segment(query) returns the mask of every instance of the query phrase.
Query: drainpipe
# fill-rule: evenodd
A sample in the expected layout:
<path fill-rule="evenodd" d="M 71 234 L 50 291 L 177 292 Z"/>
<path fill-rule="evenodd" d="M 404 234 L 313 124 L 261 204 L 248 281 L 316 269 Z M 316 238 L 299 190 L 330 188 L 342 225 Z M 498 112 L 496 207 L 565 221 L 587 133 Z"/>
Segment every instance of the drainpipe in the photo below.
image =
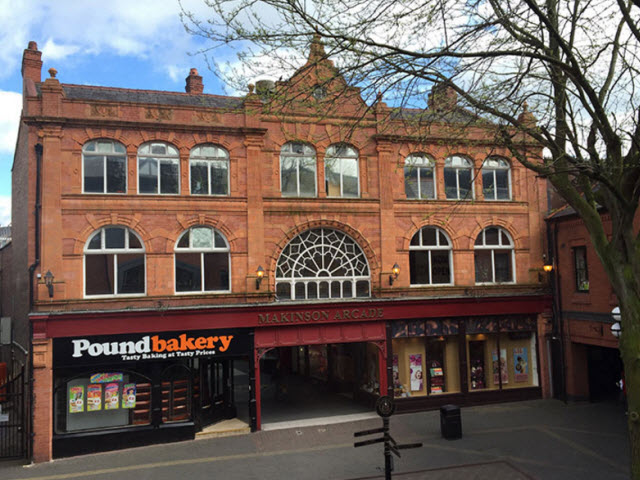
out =
<path fill-rule="evenodd" d="M 563 400 L 566 405 L 567 401 L 566 372 L 566 358 L 565 345 L 564 322 L 562 306 L 561 279 L 559 267 L 555 269 L 554 284 L 554 295 L 556 307 L 556 314 L 560 331 L 561 355 L 562 390 Z M 555 220 L 554 225 L 553 244 L 554 252 L 553 252 L 556 263 L 558 262 L 558 222 Z"/>
<path fill-rule="evenodd" d="M 29 312 L 31 312 L 34 302 L 34 276 L 35 270 L 40 266 L 40 229 L 41 207 L 41 178 L 43 147 L 40 143 L 35 144 L 36 162 L 36 180 L 35 203 L 34 213 L 35 251 L 35 256 L 34 263 L 29 266 Z M 33 385 L 34 381 L 33 356 L 33 326 L 31 321 L 29 321 L 29 363 L 28 372 L 29 398 L 29 408 L 30 414 L 28 419 L 29 423 L 27 430 L 28 438 L 29 436 L 27 457 L 32 461 L 34 438 L 34 434 L 32 426 L 34 415 L 34 404 Z"/>

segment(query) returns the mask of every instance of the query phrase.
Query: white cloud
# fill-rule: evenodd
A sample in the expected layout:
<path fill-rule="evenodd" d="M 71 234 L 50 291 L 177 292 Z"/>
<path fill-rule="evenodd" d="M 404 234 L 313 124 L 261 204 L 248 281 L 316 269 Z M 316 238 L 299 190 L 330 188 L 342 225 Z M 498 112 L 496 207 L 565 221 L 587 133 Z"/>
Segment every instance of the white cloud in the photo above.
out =
<path fill-rule="evenodd" d="M 14 92 L 0 90 L 0 153 L 14 153 L 18 130 L 20 115 L 22 107 L 22 98 L 21 94 Z"/>
<path fill-rule="evenodd" d="M 71 45 L 57 44 L 53 39 L 49 38 L 45 44 L 41 49 L 43 56 L 49 60 L 59 60 L 74 54 L 80 50 L 80 47 L 76 45 Z"/>
<path fill-rule="evenodd" d="M 6 78 L 20 69 L 22 54 L 29 40 L 35 40 L 43 52 L 44 62 L 56 61 L 55 68 L 63 72 L 64 62 L 84 56 L 96 56 L 106 53 L 148 59 L 155 63 L 158 71 L 170 75 L 164 65 L 175 65 L 187 73 L 190 61 L 187 54 L 198 50 L 198 46 L 202 41 L 186 33 L 180 19 L 180 5 L 178 0 L 138 0 L 133 3 L 129 0 L 112 0 L 106 2 L 67 0 L 0 0 L 0 25 L 11 26 L 0 30 L 0 78 Z M 193 8 L 202 18 L 206 17 L 206 9 L 202 0 L 183 0 L 183 4 Z"/>
<path fill-rule="evenodd" d="M 11 197 L 7 195 L 0 195 L 0 226 L 4 226 L 9 224 L 11 220 Z"/>

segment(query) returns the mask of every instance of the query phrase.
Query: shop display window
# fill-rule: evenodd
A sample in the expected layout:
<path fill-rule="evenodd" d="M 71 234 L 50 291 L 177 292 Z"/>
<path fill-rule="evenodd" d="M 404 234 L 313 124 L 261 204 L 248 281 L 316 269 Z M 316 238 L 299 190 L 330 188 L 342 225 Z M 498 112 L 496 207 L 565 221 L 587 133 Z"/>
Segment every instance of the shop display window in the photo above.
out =
<path fill-rule="evenodd" d="M 148 378 L 137 374 L 122 372 L 110 373 L 97 372 L 69 379 L 57 379 L 54 395 L 55 407 L 55 433 L 69 433 L 73 432 L 140 425 L 146 425 L 150 423 L 150 416 L 151 384 Z"/>
<path fill-rule="evenodd" d="M 430 320 L 426 321 L 393 322 L 392 326 L 393 376 L 394 396 L 404 398 L 437 395 L 451 393 L 460 392 L 459 353 L 459 342 L 457 321 L 445 320 Z"/>
<path fill-rule="evenodd" d="M 466 320 L 466 343 L 467 355 L 469 360 L 468 365 L 469 391 L 509 389 L 539 386 L 538 379 L 536 348 L 535 323 L 533 319 L 525 317 L 473 317 Z"/>

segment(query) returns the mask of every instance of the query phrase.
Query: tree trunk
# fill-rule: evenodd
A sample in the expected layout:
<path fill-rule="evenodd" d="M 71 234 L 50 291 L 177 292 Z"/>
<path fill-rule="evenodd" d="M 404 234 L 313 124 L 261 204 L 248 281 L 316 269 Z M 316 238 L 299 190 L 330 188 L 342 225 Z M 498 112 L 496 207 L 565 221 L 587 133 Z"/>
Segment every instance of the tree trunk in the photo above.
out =
<path fill-rule="evenodd" d="M 629 292 L 624 298 L 620 298 L 620 306 L 622 314 L 622 331 L 620 339 L 620 349 L 624 367 L 628 412 L 628 423 L 632 478 L 636 480 L 640 480 L 640 292 Z"/>

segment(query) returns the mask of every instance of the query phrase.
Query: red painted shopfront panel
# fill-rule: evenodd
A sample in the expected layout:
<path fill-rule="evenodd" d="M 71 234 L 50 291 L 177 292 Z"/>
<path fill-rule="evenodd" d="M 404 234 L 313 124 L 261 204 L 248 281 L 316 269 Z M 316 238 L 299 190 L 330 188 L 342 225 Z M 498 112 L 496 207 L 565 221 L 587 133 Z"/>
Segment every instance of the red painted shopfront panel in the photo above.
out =
<path fill-rule="evenodd" d="M 386 339 L 385 322 L 372 322 L 368 323 L 331 325 L 311 325 L 261 329 L 255 329 L 255 347 L 257 348 L 335 343 L 345 343 L 375 341 Z"/>

